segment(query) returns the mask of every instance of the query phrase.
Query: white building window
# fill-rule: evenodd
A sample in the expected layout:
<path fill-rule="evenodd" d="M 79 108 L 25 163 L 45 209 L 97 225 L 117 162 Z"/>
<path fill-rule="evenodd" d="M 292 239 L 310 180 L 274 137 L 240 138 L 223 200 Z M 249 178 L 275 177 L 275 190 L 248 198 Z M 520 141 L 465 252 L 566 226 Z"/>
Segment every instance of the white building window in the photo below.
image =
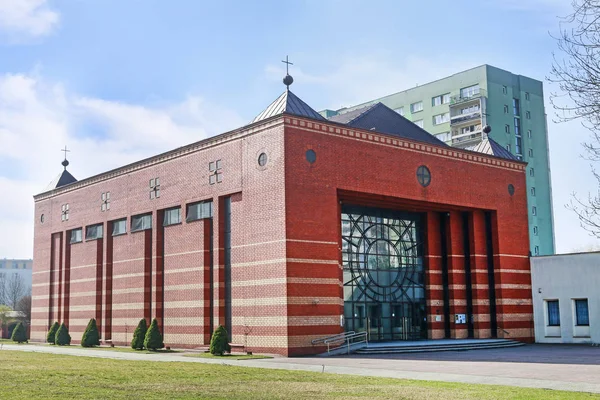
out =
<path fill-rule="evenodd" d="M 436 115 L 433 116 L 433 125 L 438 125 L 444 123 L 446 123 L 450 121 L 450 112 Z"/>
<path fill-rule="evenodd" d="M 413 123 L 421 128 L 425 127 L 424 126 L 423 120 L 422 119 L 420 120 L 413 121 Z"/>
<path fill-rule="evenodd" d="M 112 227 L 112 236 L 114 236 L 121 235 L 126 233 L 126 218 L 114 221 L 113 220 Z"/>
<path fill-rule="evenodd" d="M 463 98 L 467 98 L 472 97 L 480 93 L 479 83 L 465 88 L 460 89 L 460 97 Z"/>
<path fill-rule="evenodd" d="M 438 134 L 435 135 L 437 139 L 441 140 L 442 141 L 446 142 L 451 140 L 451 135 L 449 131 L 447 132 L 445 132 Z"/>
<path fill-rule="evenodd" d="M 70 242 L 71 244 L 78 243 L 82 242 L 82 228 L 78 228 L 78 229 L 71 230 L 70 238 Z"/>
<path fill-rule="evenodd" d="M 152 215 L 150 214 L 144 214 L 146 215 L 141 215 L 133 216 L 131 219 L 131 232 L 133 232 L 151 229 L 152 227 Z"/>
<path fill-rule="evenodd" d="M 423 110 L 423 103 L 422 101 L 418 101 L 420 102 L 412 103 L 410 106 L 411 113 L 414 113 L 419 112 Z"/>
<path fill-rule="evenodd" d="M 180 224 L 181 222 L 181 209 L 180 207 L 176 207 L 174 208 L 168 209 L 164 211 L 163 224 L 163 226 L 167 226 L 171 225 Z"/>
<path fill-rule="evenodd" d="M 403 106 L 393 110 L 396 111 L 399 115 L 404 116 L 404 107 Z"/>

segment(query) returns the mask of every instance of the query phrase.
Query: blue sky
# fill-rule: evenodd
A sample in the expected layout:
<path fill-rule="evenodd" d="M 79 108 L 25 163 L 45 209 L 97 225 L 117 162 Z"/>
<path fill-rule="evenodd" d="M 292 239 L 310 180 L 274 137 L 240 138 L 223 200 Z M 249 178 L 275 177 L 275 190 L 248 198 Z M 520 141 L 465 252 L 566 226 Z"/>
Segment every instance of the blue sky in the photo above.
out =
<path fill-rule="evenodd" d="M 542 80 L 549 72 L 555 43 L 548 33 L 557 31 L 558 17 L 569 12 L 567 0 L 528 0 L 430 1 L 426 2 L 309 0 L 301 1 L 85 0 L 0 0 L 0 184 L 17 194 L 1 201 L 0 224 L 11 229 L 0 229 L 0 257 L 30 257 L 32 253 L 32 194 L 40 191 L 60 170 L 61 148 L 66 142 L 72 149 L 70 171 L 80 178 L 242 125 L 258 113 L 283 91 L 284 65 L 279 61 L 288 54 L 293 62 L 294 92 L 316 109 L 337 108 L 362 102 L 485 63 Z M 550 133 L 557 245 L 558 251 L 570 251 L 595 245 L 595 241 L 580 229 L 574 215 L 563 207 L 572 191 L 585 194 L 596 189 L 587 161 L 580 159 L 581 143 L 589 134 L 576 123 L 557 125 L 550 123 Z M 551 105 L 545 105 L 551 120 Z M 546 82 L 546 93 L 554 89 Z"/>

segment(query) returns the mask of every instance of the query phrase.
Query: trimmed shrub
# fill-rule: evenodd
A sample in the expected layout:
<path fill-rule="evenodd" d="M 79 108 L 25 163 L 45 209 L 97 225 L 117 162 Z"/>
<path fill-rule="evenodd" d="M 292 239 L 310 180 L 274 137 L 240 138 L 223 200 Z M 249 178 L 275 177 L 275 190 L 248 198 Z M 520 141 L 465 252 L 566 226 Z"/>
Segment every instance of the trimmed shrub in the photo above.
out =
<path fill-rule="evenodd" d="M 56 334 L 55 343 L 56 344 L 62 346 L 66 345 L 70 345 L 71 341 L 71 337 L 69 334 L 68 329 L 64 323 L 62 323 L 59 328 Z"/>
<path fill-rule="evenodd" d="M 153 319 L 149 329 L 147 331 L 145 336 L 144 345 L 146 349 L 154 351 L 158 349 L 162 349 L 164 347 L 163 338 L 158 326 L 157 320 Z"/>
<path fill-rule="evenodd" d="M 219 326 L 214 332 L 211 339 L 210 346 L 210 353 L 214 355 L 222 356 L 226 352 L 230 352 L 230 347 L 228 341 L 228 335 L 227 331 L 224 326 Z"/>
<path fill-rule="evenodd" d="M 21 343 L 27 342 L 27 339 L 26 330 L 23 324 L 24 323 L 19 322 L 13 330 L 11 338 L 14 342 Z"/>
<path fill-rule="evenodd" d="M 47 338 L 46 338 L 48 343 L 54 345 L 55 343 L 56 333 L 58 330 L 60 326 L 58 322 L 55 322 L 50 328 L 47 334 Z"/>
<path fill-rule="evenodd" d="M 133 338 L 131 343 L 131 347 L 136 350 L 144 350 L 144 345 L 145 337 L 148 329 L 147 324 L 145 319 L 141 319 L 133 334 Z"/>
<path fill-rule="evenodd" d="M 91 347 L 100 345 L 99 339 L 99 333 L 97 327 L 96 320 L 94 318 L 90 319 L 90 320 L 82 337 L 81 344 L 82 347 Z"/>

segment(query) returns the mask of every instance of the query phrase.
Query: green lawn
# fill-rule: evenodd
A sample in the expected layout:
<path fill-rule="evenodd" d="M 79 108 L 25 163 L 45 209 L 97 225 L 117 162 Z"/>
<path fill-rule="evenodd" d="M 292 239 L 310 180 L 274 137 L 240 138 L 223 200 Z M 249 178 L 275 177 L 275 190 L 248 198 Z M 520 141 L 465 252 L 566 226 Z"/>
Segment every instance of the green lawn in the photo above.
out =
<path fill-rule="evenodd" d="M 587 399 L 600 397 L 590 394 L 495 386 L 401 380 L 291 371 L 261 369 L 197 363 L 128 361 L 13 351 L 0 351 L 0 397 L 10 399 L 41 399 L 45 398 L 78 399 L 225 399 L 445 399 Z"/>
<path fill-rule="evenodd" d="M 226 354 L 222 356 L 215 356 L 210 353 L 192 353 L 183 355 L 187 357 L 204 358 L 220 359 L 237 360 L 260 359 L 268 359 L 273 357 L 261 355 L 257 355 L 235 354 Z"/>

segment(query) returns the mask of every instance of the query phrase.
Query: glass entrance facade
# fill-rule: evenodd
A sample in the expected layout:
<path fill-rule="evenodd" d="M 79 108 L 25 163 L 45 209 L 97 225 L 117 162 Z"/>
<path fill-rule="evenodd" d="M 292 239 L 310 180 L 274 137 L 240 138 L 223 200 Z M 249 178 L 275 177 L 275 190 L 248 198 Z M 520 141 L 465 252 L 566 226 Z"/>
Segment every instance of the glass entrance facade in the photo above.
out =
<path fill-rule="evenodd" d="M 427 338 L 423 257 L 421 218 L 420 214 L 383 209 L 344 205 L 342 209 L 342 250 L 344 289 L 344 320 L 346 331 L 368 331 L 369 340 L 415 340 Z"/>

